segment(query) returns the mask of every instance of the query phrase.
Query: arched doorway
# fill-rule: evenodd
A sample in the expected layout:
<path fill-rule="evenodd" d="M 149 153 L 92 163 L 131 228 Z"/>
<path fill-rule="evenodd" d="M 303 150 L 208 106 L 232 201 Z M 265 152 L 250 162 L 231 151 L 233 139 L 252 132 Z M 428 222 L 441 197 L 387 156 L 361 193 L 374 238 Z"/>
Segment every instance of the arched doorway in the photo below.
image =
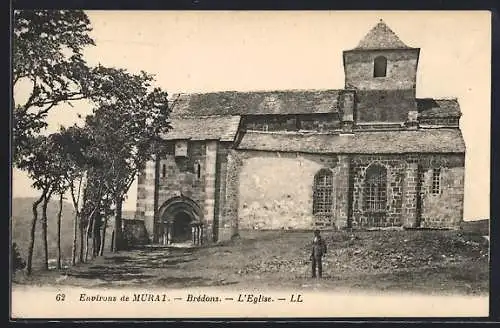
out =
<path fill-rule="evenodd" d="M 178 243 L 190 241 L 192 238 L 192 234 L 191 223 L 193 222 L 193 218 L 188 213 L 181 211 L 183 212 L 179 212 L 174 216 L 172 224 L 172 234 L 171 238 L 173 243 Z"/>
<path fill-rule="evenodd" d="M 191 242 L 196 245 L 201 243 L 202 223 L 202 212 L 198 204 L 188 197 L 182 196 L 169 199 L 161 206 L 159 212 L 160 215 L 159 220 L 160 226 L 158 239 L 161 244 L 184 243 L 189 243 Z"/>

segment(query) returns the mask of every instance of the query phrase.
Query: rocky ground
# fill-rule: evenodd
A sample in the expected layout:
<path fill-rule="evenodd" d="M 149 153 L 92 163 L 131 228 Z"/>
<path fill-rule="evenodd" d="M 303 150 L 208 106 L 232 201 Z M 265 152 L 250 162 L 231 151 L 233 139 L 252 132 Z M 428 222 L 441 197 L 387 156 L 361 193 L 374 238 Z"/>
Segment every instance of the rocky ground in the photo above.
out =
<path fill-rule="evenodd" d="M 324 236 L 328 246 L 328 252 L 324 262 L 328 273 L 359 273 L 368 272 L 372 273 L 391 272 L 400 269 L 419 269 L 425 266 L 430 267 L 445 266 L 449 264 L 468 262 L 487 262 L 488 256 L 487 240 L 479 236 L 468 236 L 460 233 L 439 231 L 379 231 L 375 232 L 355 233 L 334 233 Z M 308 263 L 310 248 L 306 240 L 300 240 L 303 246 L 298 249 L 296 254 L 287 254 L 275 249 L 278 254 L 269 257 L 262 261 L 251 262 L 245 265 L 241 272 L 245 274 L 259 272 L 296 272 L 298 267 Z"/>
<path fill-rule="evenodd" d="M 427 293 L 487 294 L 488 290 L 489 271 L 488 240 L 480 234 L 460 231 L 368 231 L 323 233 L 328 249 L 324 262 L 324 277 L 319 284 L 310 278 L 310 264 L 309 260 L 311 232 L 263 231 L 242 232 L 240 238 L 218 245 L 196 249 L 184 248 L 147 248 L 107 255 L 90 263 L 61 271 L 38 272 L 29 278 L 19 275 L 14 280 L 19 284 L 55 284 L 91 287 L 106 286 L 143 286 L 175 288 L 212 286 L 234 288 L 258 287 L 267 288 L 310 288 L 314 286 L 324 289 L 392 290 L 409 290 Z"/>

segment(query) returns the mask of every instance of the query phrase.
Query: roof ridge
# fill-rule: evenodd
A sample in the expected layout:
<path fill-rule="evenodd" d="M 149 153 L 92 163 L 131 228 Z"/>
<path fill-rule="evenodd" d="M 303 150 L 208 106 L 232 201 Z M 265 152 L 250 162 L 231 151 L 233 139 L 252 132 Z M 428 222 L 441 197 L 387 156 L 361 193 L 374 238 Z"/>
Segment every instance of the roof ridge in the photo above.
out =
<path fill-rule="evenodd" d="M 409 48 L 387 24 L 381 19 L 362 39 L 354 49 L 388 49 Z"/>
<path fill-rule="evenodd" d="M 428 97 L 416 97 L 417 100 L 421 100 L 419 99 L 425 100 L 429 99 L 434 100 L 456 100 L 459 98 L 455 96 L 441 96 L 440 98 Z"/>
<path fill-rule="evenodd" d="M 301 136 L 314 135 L 339 135 L 339 133 L 337 132 L 327 132 L 307 131 L 267 131 L 251 130 L 247 130 L 244 134 L 251 133 L 257 134 L 276 135 L 297 135 Z"/>
<path fill-rule="evenodd" d="M 168 118 L 180 119 L 185 118 L 199 119 L 208 118 L 241 118 L 241 114 L 213 114 L 205 115 L 187 114 L 182 114 L 178 115 L 172 115 Z"/>
<path fill-rule="evenodd" d="M 328 132 L 306 131 L 267 131 L 251 130 L 247 130 L 244 134 L 260 134 L 265 135 L 300 136 L 320 135 L 327 136 L 335 136 L 339 135 L 343 133 L 343 131 L 333 132 Z M 425 132 L 429 130 L 438 130 L 435 128 L 422 128 L 424 127 L 414 130 L 409 129 L 387 130 L 353 130 L 353 134 L 380 133 L 406 133 Z M 455 131 L 458 127 L 452 127 L 445 126 L 438 129 L 443 130 Z"/>
<path fill-rule="evenodd" d="M 291 92 L 317 92 L 340 91 L 345 90 L 341 88 L 336 89 L 330 88 L 323 88 L 301 89 L 296 89 L 270 89 L 266 90 L 262 89 L 246 90 L 221 90 L 217 91 L 199 92 L 184 92 L 172 93 L 171 96 L 176 96 L 181 95 L 179 96 L 202 95 L 215 94 L 226 93 L 233 93 L 237 94 L 242 93 L 242 94 L 261 93 L 268 93 Z"/>

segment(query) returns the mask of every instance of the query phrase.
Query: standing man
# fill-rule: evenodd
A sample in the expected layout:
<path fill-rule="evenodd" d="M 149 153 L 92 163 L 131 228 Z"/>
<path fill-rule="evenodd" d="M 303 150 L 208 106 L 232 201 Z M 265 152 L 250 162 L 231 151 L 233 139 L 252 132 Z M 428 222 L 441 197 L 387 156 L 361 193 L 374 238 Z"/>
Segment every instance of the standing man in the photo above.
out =
<path fill-rule="evenodd" d="M 326 253 L 327 249 L 326 244 L 322 238 L 319 230 L 314 230 L 314 237 L 312 245 L 311 259 L 312 263 L 312 277 L 316 279 L 316 267 L 318 272 L 318 277 L 321 278 L 322 276 L 322 258 Z"/>

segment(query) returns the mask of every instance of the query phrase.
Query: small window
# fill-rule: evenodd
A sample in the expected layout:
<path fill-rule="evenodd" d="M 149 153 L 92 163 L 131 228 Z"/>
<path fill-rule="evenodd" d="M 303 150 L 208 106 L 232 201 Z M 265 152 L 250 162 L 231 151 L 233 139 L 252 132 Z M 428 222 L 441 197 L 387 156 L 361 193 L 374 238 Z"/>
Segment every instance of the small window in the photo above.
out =
<path fill-rule="evenodd" d="M 318 172 L 314 178 L 313 205 L 313 214 L 318 215 L 332 215 L 333 199 L 333 176 L 331 171 L 327 169 L 323 169 Z"/>
<path fill-rule="evenodd" d="M 163 164 L 162 167 L 162 172 L 161 177 L 164 178 L 166 177 L 166 164 Z"/>
<path fill-rule="evenodd" d="M 196 168 L 196 173 L 197 179 L 200 179 L 201 177 L 201 166 L 199 162 L 197 162 L 195 166 Z"/>
<path fill-rule="evenodd" d="M 267 132 L 269 128 L 268 125 L 269 124 L 263 124 L 262 127 L 262 131 Z"/>
<path fill-rule="evenodd" d="M 433 170 L 432 181 L 432 194 L 440 194 L 441 188 L 441 169 L 439 168 L 437 168 Z"/>
<path fill-rule="evenodd" d="M 374 59 L 374 77 L 386 77 L 387 69 L 387 59 L 383 56 L 379 56 Z"/>

